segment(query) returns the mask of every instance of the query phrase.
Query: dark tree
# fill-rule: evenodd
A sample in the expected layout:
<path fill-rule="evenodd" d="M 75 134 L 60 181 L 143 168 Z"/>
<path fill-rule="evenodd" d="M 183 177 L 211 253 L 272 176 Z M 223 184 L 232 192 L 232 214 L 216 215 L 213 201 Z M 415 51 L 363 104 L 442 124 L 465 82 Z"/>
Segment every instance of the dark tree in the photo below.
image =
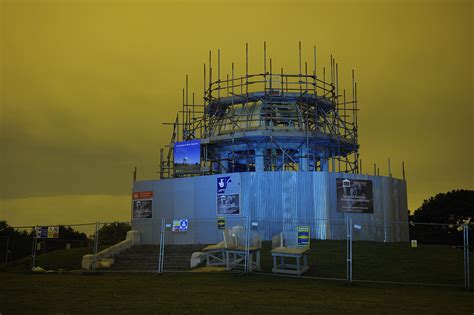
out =
<path fill-rule="evenodd" d="M 474 190 L 453 190 L 446 193 L 440 193 L 435 196 L 428 199 L 423 202 L 422 206 L 415 211 L 413 218 L 415 222 L 424 222 L 441 223 L 456 224 L 461 220 L 465 220 L 469 218 L 474 218 Z"/>
<path fill-rule="evenodd" d="M 92 247 L 92 240 L 88 239 L 87 235 L 84 233 L 76 230 L 70 226 L 64 226 L 60 225 L 59 228 L 59 238 L 51 238 L 38 240 L 42 243 L 42 253 L 65 249 L 67 248 L 67 244 L 69 244 L 70 248 L 87 247 Z"/>
<path fill-rule="evenodd" d="M 127 232 L 131 229 L 130 223 L 116 222 L 112 222 L 114 223 L 106 224 L 100 228 L 99 233 L 99 245 L 112 245 L 121 241 L 125 240 Z"/>
<path fill-rule="evenodd" d="M 410 218 L 414 223 L 410 228 L 410 237 L 425 243 L 432 243 L 457 245 L 462 244 L 462 225 L 471 221 L 474 222 L 474 190 L 453 190 L 446 193 L 440 193 L 424 201 L 422 205 L 418 208 Z M 443 225 L 434 225 L 429 223 L 441 224 Z M 471 234 L 474 234 L 472 227 Z"/>
<path fill-rule="evenodd" d="M 26 256 L 31 255 L 33 234 L 25 230 L 16 229 L 8 225 L 6 221 L 0 221 L 0 264 L 9 261 L 15 260 Z"/>

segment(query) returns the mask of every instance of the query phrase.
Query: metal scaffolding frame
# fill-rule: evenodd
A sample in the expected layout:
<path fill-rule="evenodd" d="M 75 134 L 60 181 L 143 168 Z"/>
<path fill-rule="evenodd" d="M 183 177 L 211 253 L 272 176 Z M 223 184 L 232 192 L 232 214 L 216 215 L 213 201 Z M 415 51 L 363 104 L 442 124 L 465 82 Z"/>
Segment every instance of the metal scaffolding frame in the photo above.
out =
<path fill-rule="evenodd" d="M 194 92 L 189 102 L 189 79 L 187 74 L 185 86 L 182 91 L 182 109 L 178 113 L 174 122 L 165 124 L 174 126 L 170 144 L 160 150 L 160 178 L 167 178 L 233 172 L 258 171 L 325 171 L 359 173 L 359 155 L 357 115 L 358 111 L 357 86 L 353 69 L 351 91 L 352 97 L 348 101 L 345 88 L 340 94 L 339 81 L 339 66 L 331 54 L 330 60 L 329 77 L 326 81 L 326 68 L 322 67 L 322 77 L 317 72 L 317 53 L 315 45 L 313 52 L 313 69 L 309 71 L 307 62 L 302 63 L 300 41 L 298 51 L 299 73 L 285 73 L 282 67 L 279 72 L 274 72 L 271 58 L 267 58 L 265 42 L 263 49 L 263 72 L 249 74 L 248 43 L 245 48 L 246 62 L 244 75 L 236 76 L 233 62 L 230 74 L 221 79 L 221 64 L 220 49 L 217 53 L 217 76 L 212 64 L 212 53 L 209 51 L 209 63 L 203 67 L 203 104 L 196 104 Z M 173 158 L 173 147 L 175 142 L 186 141 L 200 138 L 201 144 L 201 166 L 199 172 L 175 174 Z"/>

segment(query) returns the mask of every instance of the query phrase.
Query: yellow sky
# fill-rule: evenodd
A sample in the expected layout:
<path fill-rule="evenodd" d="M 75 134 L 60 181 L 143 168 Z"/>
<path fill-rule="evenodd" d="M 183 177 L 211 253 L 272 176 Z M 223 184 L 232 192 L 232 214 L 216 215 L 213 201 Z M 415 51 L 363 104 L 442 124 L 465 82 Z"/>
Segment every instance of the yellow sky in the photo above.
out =
<path fill-rule="evenodd" d="M 474 189 L 473 160 L 473 1 L 467 1 L 214 1 L 155 1 L 1 0 L 0 153 L 0 216 L 14 225 L 94 222 L 93 221 L 129 220 L 131 176 L 133 165 L 139 168 L 139 179 L 157 178 L 159 148 L 169 141 L 170 133 L 161 123 L 172 120 L 181 103 L 181 91 L 186 73 L 190 75 L 191 87 L 202 97 L 202 68 L 210 50 L 221 49 L 223 73 L 229 72 L 232 60 L 242 74 L 246 41 L 250 47 L 250 70 L 262 72 L 262 47 L 265 40 L 276 69 L 297 70 L 298 40 L 303 42 L 303 56 L 312 66 L 312 45 L 318 46 L 318 67 L 327 66 L 332 52 L 339 63 L 342 85 L 348 86 L 351 68 L 356 68 L 360 106 L 359 120 L 361 153 L 365 171 L 372 170 L 372 162 L 380 165 L 382 175 L 387 173 L 387 158 L 391 157 L 394 176 L 401 177 L 400 163 L 405 160 L 408 185 L 409 209 L 415 209 L 429 196 L 456 188 Z"/>

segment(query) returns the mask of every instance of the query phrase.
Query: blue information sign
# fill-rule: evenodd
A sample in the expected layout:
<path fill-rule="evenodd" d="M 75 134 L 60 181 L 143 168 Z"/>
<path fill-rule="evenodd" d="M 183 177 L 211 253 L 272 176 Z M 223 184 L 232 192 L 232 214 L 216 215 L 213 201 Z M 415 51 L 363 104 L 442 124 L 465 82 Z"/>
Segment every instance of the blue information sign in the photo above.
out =
<path fill-rule="evenodd" d="M 172 231 L 175 232 L 184 232 L 188 231 L 188 220 L 186 219 L 175 219 L 174 221 L 173 219 Z"/>

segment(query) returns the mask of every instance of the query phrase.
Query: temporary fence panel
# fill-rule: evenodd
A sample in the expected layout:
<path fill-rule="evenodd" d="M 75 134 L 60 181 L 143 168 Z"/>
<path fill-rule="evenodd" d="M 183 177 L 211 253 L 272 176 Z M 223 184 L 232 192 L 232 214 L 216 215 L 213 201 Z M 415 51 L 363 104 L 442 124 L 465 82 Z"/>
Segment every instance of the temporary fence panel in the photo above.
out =
<path fill-rule="evenodd" d="M 49 271 L 59 271 L 82 270 L 82 259 L 84 255 L 90 255 L 94 253 L 94 238 L 96 223 L 88 224 L 58 225 L 48 225 L 36 226 L 32 241 L 32 245 L 33 249 L 31 263 L 33 268 L 42 269 Z"/>
<path fill-rule="evenodd" d="M 5 270 L 24 272 L 31 269 L 31 258 L 33 250 L 32 246 L 33 234 L 33 226 L 24 226 L 22 227 L 7 227 L 4 229 L 0 230 L 0 269 L 5 268 Z"/>
<path fill-rule="evenodd" d="M 465 288 L 472 290 L 472 286 L 474 285 L 474 264 L 473 260 L 474 254 L 474 223 L 464 225 L 464 252 L 465 274 Z"/>
<path fill-rule="evenodd" d="M 426 223 L 390 222 L 379 221 L 375 222 L 356 220 L 351 220 L 351 231 L 353 238 L 352 248 L 353 270 L 352 274 L 354 281 L 369 281 L 392 282 L 449 285 L 463 285 L 464 281 L 463 236 L 462 227 L 460 231 L 456 225 Z M 381 234 L 385 242 L 367 241 L 365 236 L 367 233 L 374 234 Z M 409 239 L 404 241 L 399 235 L 409 228 Z"/>
<path fill-rule="evenodd" d="M 202 268 L 211 268 L 208 270 L 229 270 L 242 272 L 247 270 L 247 261 L 249 244 L 248 239 L 249 223 L 247 218 L 243 217 L 231 218 L 233 217 L 217 217 L 210 219 L 188 219 L 184 218 L 164 219 L 162 223 L 162 236 L 160 241 L 160 245 L 157 270 L 159 272 L 202 270 Z"/>
<path fill-rule="evenodd" d="M 256 233 L 262 242 L 261 261 L 261 271 L 265 273 L 293 275 L 321 278 L 325 278 L 345 280 L 347 276 L 347 244 L 344 236 L 346 227 L 345 220 L 297 220 L 289 219 L 268 221 L 270 220 L 251 219 L 251 230 L 252 236 Z M 337 240 L 329 240 L 332 232 L 338 235 Z"/>
<path fill-rule="evenodd" d="M 93 271 L 121 271 L 132 270 L 136 268 L 134 258 L 136 256 L 140 249 L 135 247 L 132 239 L 127 239 L 127 234 L 131 229 L 131 224 L 129 221 L 119 222 L 97 223 L 97 233 L 95 238 L 94 251 L 95 255 Z"/>

